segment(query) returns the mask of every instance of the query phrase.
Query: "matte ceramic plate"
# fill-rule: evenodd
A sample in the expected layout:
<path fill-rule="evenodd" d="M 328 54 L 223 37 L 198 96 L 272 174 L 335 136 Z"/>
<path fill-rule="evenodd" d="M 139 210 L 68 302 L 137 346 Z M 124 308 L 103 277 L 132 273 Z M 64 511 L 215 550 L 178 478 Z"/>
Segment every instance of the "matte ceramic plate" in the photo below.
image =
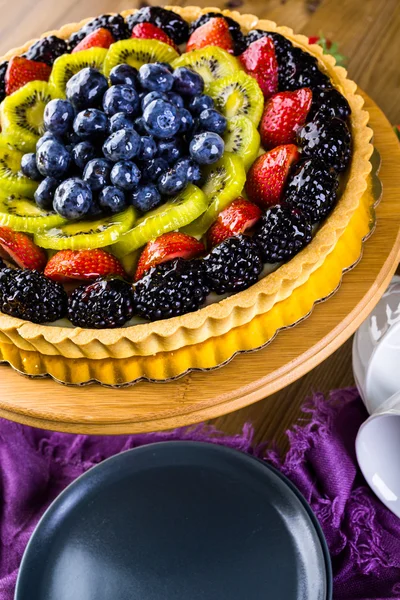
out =
<path fill-rule="evenodd" d="M 306 502 L 289 482 L 267 465 L 245 454 L 216 445 L 187 442 L 167 442 L 143 447 L 120 454 L 96 466 L 68 487 L 48 509 L 30 540 L 21 565 L 15 600 L 266 600 L 271 598 L 289 600 L 331 600 L 331 573 L 326 545 L 319 527 Z"/>

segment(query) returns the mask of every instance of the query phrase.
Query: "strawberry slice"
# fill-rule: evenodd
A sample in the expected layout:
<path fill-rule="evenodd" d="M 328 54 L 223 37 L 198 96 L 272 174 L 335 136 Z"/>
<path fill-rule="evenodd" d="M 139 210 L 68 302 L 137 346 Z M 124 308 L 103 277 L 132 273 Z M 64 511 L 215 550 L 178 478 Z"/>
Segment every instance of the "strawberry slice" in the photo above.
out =
<path fill-rule="evenodd" d="M 187 43 L 187 52 L 197 49 L 204 48 L 208 46 L 217 46 L 225 50 L 230 53 L 234 54 L 234 42 L 230 33 L 228 24 L 224 18 L 216 17 L 209 20 L 209 21 L 195 30 L 191 35 Z"/>
<path fill-rule="evenodd" d="M 71 51 L 74 53 L 89 49 L 95 47 L 107 49 L 116 41 L 112 34 L 108 29 L 104 28 L 99 28 L 91 33 L 81 40 L 81 42 Z"/>
<path fill-rule="evenodd" d="M 2 257 L 6 259 L 10 259 L 20 267 L 32 270 L 43 271 L 47 262 L 47 256 L 44 250 L 35 244 L 29 236 L 23 233 L 15 231 L 8 227 L 0 227 L 0 244 Z"/>
<path fill-rule="evenodd" d="M 63 250 L 56 253 L 48 262 L 45 271 L 46 276 L 55 281 L 62 282 L 67 282 L 71 280 L 92 280 L 104 276 L 115 275 L 127 278 L 126 272 L 117 258 L 111 254 L 101 249 L 94 249 L 90 250 Z"/>
<path fill-rule="evenodd" d="M 247 73 L 256 79 L 263 93 L 265 98 L 268 98 L 278 91 L 278 65 L 275 53 L 274 43 L 269 37 L 263 37 L 253 43 L 241 54 L 239 58 Z"/>
<path fill-rule="evenodd" d="M 138 263 L 135 276 L 135 281 L 141 279 L 146 272 L 151 268 L 168 261 L 177 258 L 189 259 L 200 255 L 205 252 L 204 244 L 195 238 L 180 232 L 169 232 L 149 242 L 143 250 Z"/>
<path fill-rule="evenodd" d="M 29 82 L 37 80 L 48 81 L 52 68 L 48 65 L 44 63 L 30 60 L 24 57 L 16 56 L 9 61 L 5 77 L 5 89 L 8 96 Z"/>
<path fill-rule="evenodd" d="M 213 247 L 217 245 L 227 238 L 240 234 L 254 226 L 257 221 L 262 217 L 262 211 L 258 206 L 247 200 L 242 197 L 239 197 L 219 214 L 217 219 L 208 231 L 207 238 L 209 246 Z"/>
<path fill-rule="evenodd" d="M 293 91 L 289 91 L 277 93 L 267 101 L 261 121 L 260 128 L 261 142 L 265 149 L 270 149 L 281 145 L 295 143 L 297 130 L 303 126 L 305 122 L 312 103 L 312 91 L 308 88 L 303 88 Z"/>
<path fill-rule="evenodd" d="M 133 27 L 131 37 L 141 39 L 154 39 L 165 43 L 171 46 L 179 53 L 180 53 L 179 49 L 172 39 L 160 28 L 151 23 L 139 23 Z"/>
<path fill-rule="evenodd" d="M 287 178 L 294 163 L 298 161 L 299 157 L 299 153 L 297 147 L 292 144 L 277 147 L 259 157 L 253 164 L 248 174 L 246 184 L 246 191 L 250 200 L 262 208 L 267 208 L 272 205 L 279 204 L 282 196 Z"/>

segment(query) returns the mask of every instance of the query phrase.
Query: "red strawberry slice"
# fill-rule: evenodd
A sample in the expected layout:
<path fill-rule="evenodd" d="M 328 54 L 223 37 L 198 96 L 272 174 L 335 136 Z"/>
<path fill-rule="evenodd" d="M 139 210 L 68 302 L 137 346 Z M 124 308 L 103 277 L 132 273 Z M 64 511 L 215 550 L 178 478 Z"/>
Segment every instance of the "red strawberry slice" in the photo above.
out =
<path fill-rule="evenodd" d="M 56 253 L 48 262 L 45 271 L 45 275 L 54 281 L 63 282 L 67 282 L 71 280 L 92 280 L 102 276 L 115 275 L 127 278 L 126 272 L 117 258 L 111 254 L 101 249 L 94 249 L 90 250 L 63 250 Z"/>
<path fill-rule="evenodd" d="M 274 43 L 270 38 L 264 37 L 251 44 L 239 57 L 247 73 L 256 79 L 263 93 L 265 98 L 268 98 L 278 91 L 278 65 L 275 53 Z"/>
<path fill-rule="evenodd" d="M 258 206 L 247 200 L 242 197 L 239 197 L 220 213 L 217 219 L 208 232 L 207 237 L 209 246 L 213 247 L 217 245 L 227 238 L 240 234 L 254 226 L 257 221 L 262 217 L 262 211 Z"/>
<path fill-rule="evenodd" d="M 179 53 L 180 52 L 177 46 L 171 38 L 160 28 L 151 23 L 139 23 L 133 27 L 131 37 L 141 39 L 154 39 L 165 43 L 171 46 Z"/>
<path fill-rule="evenodd" d="M 29 236 L 23 233 L 17 232 L 8 227 L 0 227 L 0 240 L 1 254 L 3 258 L 10 259 L 20 267 L 32 270 L 43 271 L 47 262 L 47 256 L 44 250 L 36 245 Z"/>
<path fill-rule="evenodd" d="M 9 61 L 5 77 L 6 89 L 6 94 L 10 95 L 21 87 L 30 82 L 37 80 L 48 81 L 52 68 L 48 65 L 44 63 L 30 60 L 24 57 L 16 56 Z"/>
<path fill-rule="evenodd" d="M 292 166 L 299 158 L 299 153 L 297 147 L 292 144 L 277 147 L 259 157 L 253 164 L 248 174 L 246 184 L 246 191 L 250 200 L 262 208 L 267 208 L 272 205 L 279 204 L 283 193 L 286 181 Z"/>
<path fill-rule="evenodd" d="M 81 42 L 71 51 L 74 53 L 89 49 L 95 47 L 107 49 L 115 42 L 115 40 L 112 34 L 108 29 L 104 28 L 99 28 L 91 33 L 81 40 Z"/>
<path fill-rule="evenodd" d="M 229 26 L 224 18 L 215 17 L 210 19 L 209 21 L 195 30 L 191 35 L 187 43 L 187 52 L 197 49 L 204 48 L 208 46 L 217 46 L 225 50 L 230 53 L 234 54 L 234 43 L 231 35 L 229 31 Z"/>
<path fill-rule="evenodd" d="M 145 247 L 140 257 L 137 267 L 135 277 L 135 281 L 141 279 L 146 272 L 151 268 L 168 261 L 177 258 L 189 259 L 200 255 L 205 252 L 204 244 L 195 238 L 180 232 L 169 232 L 149 242 Z"/>
<path fill-rule="evenodd" d="M 280 145 L 295 143 L 296 138 L 296 131 L 304 125 L 311 106 L 312 98 L 312 91 L 308 88 L 304 88 L 293 91 L 289 91 L 277 93 L 267 101 L 261 121 L 260 128 L 261 141 L 264 148 L 270 149 Z"/>

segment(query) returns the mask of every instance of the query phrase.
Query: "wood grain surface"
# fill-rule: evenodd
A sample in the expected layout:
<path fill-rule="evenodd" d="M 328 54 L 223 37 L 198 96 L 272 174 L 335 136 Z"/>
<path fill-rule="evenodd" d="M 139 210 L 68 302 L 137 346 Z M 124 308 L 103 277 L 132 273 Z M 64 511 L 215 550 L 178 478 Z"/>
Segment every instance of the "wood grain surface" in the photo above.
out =
<path fill-rule="evenodd" d="M 297 0 L 254 0 L 250 1 L 232 0 L 225 2 L 215 0 L 212 5 L 253 13 L 292 27 L 296 32 L 311 35 L 323 34 L 339 43 L 341 52 L 348 57 L 347 66 L 350 76 L 377 102 L 392 123 L 400 123 L 400 80 L 398 68 L 398 58 L 400 54 L 400 4 L 398 0 Z M 299 416 L 300 406 L 305 397 L 313 391 L 324 391 L 353 384 L 351 365 L 351 339 L 329 358 L 301 379 L 263 400 L 214 421 L 217 427 L 231 433 L 239 432 L 244 422 L 250 420 L 254 423 L 257 440 L 272 440 L 285 447 L 286 442 L 285 431 Z M 119 11 L 137 6 L 137 3 L 120 0 L 53 0 L 16 0 L 12 2 L 7 0 L 2 2 L 3 9 L 0 24 L 0 53 L 39 35 L 43 31 L 57 28 L 67 22 L 77 21 L 109 11 Z M 389 160 L 388 169 L 392 169 L 394 179 L 400 170 Z M 210 5 L 205 0 L 186 4 Z M 333 312 L 336 308 L 334 299 L 328 302 Z M 366 255 L 373 250 L 372 240 L 370 247 L 367 243 Z M 393 136 L 389 143 L 395 144 Z"/>

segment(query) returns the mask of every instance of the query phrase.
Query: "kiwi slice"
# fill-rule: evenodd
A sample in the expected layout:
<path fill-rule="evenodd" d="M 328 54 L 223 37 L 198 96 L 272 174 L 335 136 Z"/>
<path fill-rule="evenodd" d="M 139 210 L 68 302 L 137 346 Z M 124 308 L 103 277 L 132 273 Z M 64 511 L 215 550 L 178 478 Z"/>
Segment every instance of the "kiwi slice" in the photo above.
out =
<path fill-rule="evenodd" d="M 183 54 L 172 62 L 174 69 L 184 66 L 189 67 L 201 75 L 205 83 L 206 87 L 212 82 L 220 79 L 232 74 L 232 73 L 241 69 L 241 66 L 237 58 L 236 58 L 221 48 L 212 46 L 196 50 Z"/>
<path fill-rule="evenodd" d="M 204 172 L 205 182 L 202 188 L 208 199 L 208 208 L 202 215 L 188 226 L 183 228 L 184 232 L 195 237 L 201 237 L 216 219 L 218 215 L 229 203 L 240 195 L 243 189 L 246 179 L 246 175 L 243 160 L 237 155 L 226 152 L 219 161 L 207 167 Z"/>
<path fill-rule="evenodd" d="M 47 228 L 59 226 L 67 222 L 62 217 L 54 212 L 46 211 L 41 209 L 32 201 L 27 198 L 17 194 L 8 193 L 2 193 L 0 196 L 0 226 L 8 226 L 17 231 L 21 231 L 31 233 L 44 232 Z"/>
<path fill-rule="evenodd" d="M 20 172 L 21 160 L 23 156 L 23 153 L 14 148 L 4 139 L 0 135 L 0 187 L 3 191 L 16 193 L 22 195 L 22 196 L 33 197 L 35 191 L 38 186 L 38 183 L 26 177 Z"/>
<path fill-rule="evenodd" d="M 227 119 L 227 127 L 224 134 L 225 147 L 225 151 L 236 154 L 242 158 L 246 171 L 248 170 L 258 155 L 260 144 L 260 134 L 251 120 L 244 116 L 238 116 Z"/>
<path fill-rule="evenodd" d="M 118 41 L 110 46 L 104 65 L 104 74 L 108 76 L 113 67 L 122 63 L 138 68 L 143 64 L 155 62 L 165 62 L 170 63 L 180 55 L 169 45 L 154 39 L 150 40 L 142 39 L 129 39 Z"/>
<path fill-rule="evenodd" d="M 135 220 L 136 215 L 132 206 L 126 210 L 113 216 L 93 221 L 88 221 L 70 222 L 58 227 L 57 226 L 42 233 L 35 234 L 35 242 L 43 248 L 60 250 L 67 249 L 75 250 L 82 249 L 93 249 L 108 246 L 116 242 L 120 236 L 131 228 Z"/>
<path fill-rule="evenodd" d="M 47 82 L 39 81 L 32 81 L 5 98 L 2 104 L 1 117 L 2 128 L 3 132 L 13 146 L 25 152 L 34 151 L 36 146 L 36 142 L 44 132 L 43 115 L 46 104 L 51 100 L 57 97 L 53 89 Z"/>
<path fill-rule="evenodd" d="M 134 228 L 127 232 L 113 248 L 114 253 L 120 257 L 124 256 L 164 233 L 176 230 L 188 224 L 197 218 L 206 210 L 208 203 L 207 197 L 199 188 L 189 183 L 186 189 L 176 196 L 157 208 L 145 214 L 142 218 L 138 220 Z"/>
<path fill-rule="evenodd" d="M 57 97 L 65 97 L 65 92 L 67 83 L 70 78 L 84 68 L 88 67 L 92 67 L 100 71 L 103 71 L 103 66 L 107 53 L 107 49 L 93 47 L 73 54 L 65 54 L 56 59 L 54 63 L 49 81 L 49 83 L 56 92 Z"/>
<path fill-rule="evenodd" d="M 264 96 L 257 82 L 254 78 L 242 71 L 239 71 L 235 73 L 210 84 L 208 89 L 208 93 L 214 100 L 217 109 L 229 118 L 241 115 L 248 117 L 257 127 L 261 118 L 264 105 Z"/>

